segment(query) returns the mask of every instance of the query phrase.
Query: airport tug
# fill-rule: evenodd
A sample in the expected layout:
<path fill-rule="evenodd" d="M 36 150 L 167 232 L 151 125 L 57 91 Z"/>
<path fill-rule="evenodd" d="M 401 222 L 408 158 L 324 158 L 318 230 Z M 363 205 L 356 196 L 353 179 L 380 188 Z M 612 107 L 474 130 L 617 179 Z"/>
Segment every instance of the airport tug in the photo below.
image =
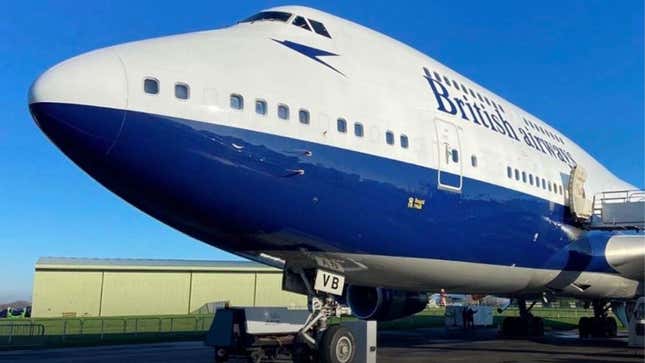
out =
<path fill-rule="evenodd" d="M 329 318 L 340 318 L 350 315 L 349 309 L 340 303 L 344 290 L 344 277 L 324 270 L 317 270 L 313 288 L 307 273 L 300 269 L 299 274 L 287 270 L 283 275 L 283 289 L 295 292 L 306 292 L 309 297 L 309 310 L 292 310 L 287 308 L 231 307 L 226 303 L 216 310 L 215 317 L 207 335 L 205 344 L 214 348 L 215 363 L 232 362 L 292 362 L 301 363 L 316 362 L 327 363 L 376 362 L 376 321 L 367 321 L 363 320 L 330 324 Z"/>

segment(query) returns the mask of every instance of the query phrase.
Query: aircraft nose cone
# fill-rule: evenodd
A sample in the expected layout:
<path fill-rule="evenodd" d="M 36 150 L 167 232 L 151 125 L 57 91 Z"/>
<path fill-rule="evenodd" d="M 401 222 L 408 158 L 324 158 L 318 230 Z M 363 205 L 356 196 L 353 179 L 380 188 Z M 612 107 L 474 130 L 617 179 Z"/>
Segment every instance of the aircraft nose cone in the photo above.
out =
<path fill-rule="evenodd" d="M 34 82 L 29 92 L 29 105 L 32 116 L 39 127 L 58 147 L 74 160 L 79 157 L 84 158 L 105 156 L 118 137 L 124 121 L 127 107 L 127 87 L 125 67 L 114 50 L 105 49 L 85 54 L 60 63 L 44 73 Z"/>

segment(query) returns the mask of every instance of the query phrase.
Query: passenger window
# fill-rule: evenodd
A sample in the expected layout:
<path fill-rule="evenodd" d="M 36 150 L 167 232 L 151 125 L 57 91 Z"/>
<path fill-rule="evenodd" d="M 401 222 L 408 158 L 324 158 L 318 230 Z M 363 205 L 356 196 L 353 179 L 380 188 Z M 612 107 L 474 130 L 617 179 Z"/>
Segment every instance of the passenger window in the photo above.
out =
<path fill-rule="evenodd" d="M 337 131 L 341 133 L 346 133 L 347 131 L 347 123 L 345 119 L 341 118 L 340 118 L 338 119 L 337 120 Z"/>
<path fill-rule="evenodd" d="M 478 162 L 477 157 L 476 155 L 472 155 L 471 158 L 471 164 L 473 167 L 477 167 L 478 166 Z"/>
<path fill-rule="evenodd" d="M 441 77 L 437 72 L 433 72 L 434 75 L 436 79 L 440 82 L 441 82 Z"/>
<path fill-rule="evenodd" d="M 159 92 L 159 84 L 158 80 L 150 78 L 146 78 L 144 81 L 144 92 L 148 94 L 158 94 Z"/>
<path fill-rule="evenodd" d="M 447 86 L 450 86 L 451 84 L 450 80 L 445 76 L 443 78 L 446 83 Z"/>
<path fill-rule="evenodd" d="M 300 123 L 308 125 L 310 122 L 310 115 L 309 111 L 302 109 L 299 112 L 299 119 Z"/>
<path fill-rule="evenodd" d="M 518 169 L 515 169 L 515 179 L 519 181 L 520 179 L 520 173 Z"/>
<path fill-rule="evenodd" d="M 458 88 L 460 88 L 458 83 L 453 78 L 453 81 L 452 82 L 454 87 L 458 90 L 460 89 Z"/>
<path fill-rule="evenodd" d="M 507 167 L 507 177 L 510 179 L 512 179 L 512 173 L 513 175 L 512 168 L 510 167 L 511 166 Z"/>
<path fill-rule="evenodd" d="M 281 104 L 278 107 L 278 116 L 279 118 L 284 120 L 288 120 L 290 115 L 289 114 L 289 108 L 287 105 Z"/>
<path fill-rule="evenodd" d="M 394 143 L 394 136 L 393 132 L 389 131 L 387 131 L 386 134 L 386 143 L 389 145 L 393 145 Z"/>
<path fill-rule="evenodd" d="M 562 195 L 563 195 L 563 189 L 562 185 L 559 185 L 559 194 Z"/>
<path fill-rule="evenodd" d="M 305 19 L 301 16 L 297 16 L 294 20 L 292 24 L 296 26 L 306 30 L 311 31 L 311 30 Z"/>
<path fill-rule="evenodd" d="M 326 37 L 331 38 L 331 36 L 324 25 L 321 23 L 317 21 L 310 19 L 309 20 L 309 21 L 315 32 Z"/>
<path fill-rule="evenodd" d="M 409 141 L 407 136 L 405 135 L 401 135 L 400 138 L 400 144 L 402 148 L 407 149 L 409 146 Z"/>
<path fill-rule="evenodd" d="M 548 190 L 551 191 L 552 191 L 552 185 L 550 181 L 548 181 Z"/>
<path fill-rule="evenodd" d="M 527 181 L 527 175 L 525 171 L 522 171 L 522 180 L 525 184 Z"/>
<path fill-rule="evenodd" d="M 234 109 L 241 110 L 244 108 L 244 100 L 242 96 L 238 94 L 232 94 L 230 97 L 230 107 Z"/>
<path fill-rule="evenodd" d="M 529 183 L 530 185 L 534 185 L 533 175 L 531 174 L 529 174 Z"/>
<path fill-rule="evenodd" d="M 355 123 L 354 126 L 354 130 L 355 136 L 359 137 L 363 137 L 364 135 L 363 125 L 359 123 Z"/>
<path fill-rule="evenodd" d="M 454 163 L 458 163 L 459 161 L 459 153 L 457 149 L 452 149 L 451 152 L 451 156 L 452 160 Z"/>
<path fill-rule="evenodd" d="M 187 100 L 189 97 L 189 86 L 186 84 L 181 83 L 177 83 L 175 86 L 175 94 L 176 98 L 184 100 Z"/>
<path fill-rule="evenodd" d="M 264 115 L 268 114 L 267 113 L 267 102 L 263 100 L 256 100 L 255 106 L 255 110 L 257 114 Z"/>
<path fill-rule="evenodd" d="M 542 187 L 545 191 L 546 189 L 546 181 L 543 177 L 542 179 Z"/>

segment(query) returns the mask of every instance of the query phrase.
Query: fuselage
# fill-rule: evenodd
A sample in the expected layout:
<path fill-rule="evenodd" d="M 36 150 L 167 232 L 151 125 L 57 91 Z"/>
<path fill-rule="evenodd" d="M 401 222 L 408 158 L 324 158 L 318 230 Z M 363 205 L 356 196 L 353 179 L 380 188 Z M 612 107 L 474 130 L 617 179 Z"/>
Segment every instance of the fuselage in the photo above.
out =
<path fill-rule="evenodd" d="M 640 283 L 617 275 L 601 254 L 610 232 L 586 232 L 574 224 L 569 211 L 568 180 L 573 166 L 584 166 L 589 176 L 584 189 L 590 198 L 597 192 L 632 189 L 559 131 L 440 63 L 388 37 L 345 20 L 308 8 L 283 6 L 255 20 L 242 22 L 226 29 L 173 36 L 119 45 L 79 56 L 50 69 L 35 82 L 30 93 L 30 109 L 40 127 L 56 145 L 91 176 L 136 207 L 179 230 L 213 246 L 276 266 L 322 267 L 344 273 L 351 283 L 414 290 L 445 290 L 475 293 L 519 294 L 549 290 L 572 296 L 629 298 L 642 293 Z"/>

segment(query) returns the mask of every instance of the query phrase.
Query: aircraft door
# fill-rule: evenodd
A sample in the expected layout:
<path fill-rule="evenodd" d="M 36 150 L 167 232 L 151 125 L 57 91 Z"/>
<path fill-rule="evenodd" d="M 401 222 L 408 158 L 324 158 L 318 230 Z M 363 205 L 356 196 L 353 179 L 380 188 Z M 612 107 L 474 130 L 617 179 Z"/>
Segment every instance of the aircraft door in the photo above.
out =
<path fill-rule="evenodd" d="M 456 126 L 448 122 L 439 119 L 435 119 L 435 125 L 437 133 L 438 157 L 438 188 L 459 193 L 462 191 L 462 157 L 458 130 Z"/>

